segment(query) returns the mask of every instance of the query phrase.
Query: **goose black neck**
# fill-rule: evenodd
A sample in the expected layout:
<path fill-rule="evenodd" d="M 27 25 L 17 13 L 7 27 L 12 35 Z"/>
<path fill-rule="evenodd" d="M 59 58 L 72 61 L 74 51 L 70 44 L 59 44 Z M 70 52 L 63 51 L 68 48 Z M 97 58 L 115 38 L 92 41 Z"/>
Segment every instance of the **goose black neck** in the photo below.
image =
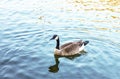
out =
<path fill-rule="evenodd" d="M 59 49 L 60 42 L 59 37 L 56 41 L 57 45 L 56 43 L 56 49 Z"/>

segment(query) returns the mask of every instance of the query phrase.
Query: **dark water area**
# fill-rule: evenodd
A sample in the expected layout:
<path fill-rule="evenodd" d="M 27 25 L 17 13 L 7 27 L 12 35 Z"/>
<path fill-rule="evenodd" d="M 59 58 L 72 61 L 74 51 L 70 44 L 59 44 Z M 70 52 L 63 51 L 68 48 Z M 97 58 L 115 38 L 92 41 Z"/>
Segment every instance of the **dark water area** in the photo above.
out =
<path fill-rule="evenodd" d="M 91 1 L 89 0 L 85 2 L 81 0 L 83 2 L 79 2 L 79 0 L 24 0 L 2 0 L 0 3 L 0 79 L 120 79 L 120 40 L 119 42 L 120 36 L 120 6 L 118 3 L 117 5 L 105 4 L 105 2 L 95 1 L 96 0 Z M 79 39 L 85 40 L 89 40 L 90 42 L 85 48 L 85 50 L 81 53 L 83 54 L 67 57 L 62 57 L 54 56 L 55 41 L 49 41 L 53 34 L 57 34 L 60 36 L 60 40 L 61 44 L 72 41 L 81 40 Z"/>

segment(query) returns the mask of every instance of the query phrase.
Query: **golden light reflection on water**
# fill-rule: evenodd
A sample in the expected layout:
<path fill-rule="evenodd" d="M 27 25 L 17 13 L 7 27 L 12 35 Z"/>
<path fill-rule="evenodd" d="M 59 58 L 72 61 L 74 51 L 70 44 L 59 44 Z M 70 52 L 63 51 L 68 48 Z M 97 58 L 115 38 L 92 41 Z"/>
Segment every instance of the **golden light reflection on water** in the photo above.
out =
<path fill-rule="evenodd" d="M 116 6 L 120 5 L 120 0 L 73 0 L 77 3 L 81 3 L 88 2 L 103 2 L 104 4 L 113 5 L 111 6 Z"/>
<path fill-rule="evenodd" d="M 96 19 L 90 20 L 91 22 L 100 23 L 111 23 L 111 27 L 112 26 L 111 28 L 104 27 L 98 26 L 100 27 L 95 27 L 97 30 L 110 31 L 112 30 L 113 33 L 113 30 L 111 29 L 114 29 L 114 32 L 120 32 L 119 28 L 120 30 L 120 23 L 119 19 L 120 21 L 120 16 L 118 15 L 113 14 L 116 13 L 120 13 L 120 0 L 72 0 L 74 1 L 70 3 L 74 3 L 73 4 L 77 10 L 78 12 L 79 10 L 79 12 L 83 10 L 87 12 L 95 11 L 98 12 L 96 11 L 100 12 L 105 13 L 105 11 L 109 11 L 109 14 L 106 14 L 110 16 L 103 15 L 105 16 L 101 16 L 101 14 L 99 14 L 99 13 L 94 16 L 97 17 L 105 18 L 101 20 L 100 19 Z M 85 22 L 87 21 L 88 23 L 88 20 L 80 18 L 75 19 L 78 20 L 82 21 L 80 22 L 85 21 Z M 74 18 L 73 20 L 75 20 Z"/>
<path fill-rule="evenodd" d="M 108 5 L 116 6 L 120 5 L 120 0 L 99 0 L 102 2 L 107 2 Z"/>
<path fill-rule="evenodd" d="M 120 12 L 120 0 L 73 0 L 74 5 L 77 7 L 78 7 L 78 6 L 82 8 L 80 9 L 83 9 L 87 11 L 92 10 L 102 11 L 106 10 L 114 12 L 114 11 L 119 12 Z M 78 10 L 80 10 L 79 8 Z"/>
<path fill-rule="evenodd" d="M 115 32 L 120 32 L 119 30 L 120 28 L 120 14 L 119 16 L 120 10 L 120 0 L 60 0 L 62 1 L 57 1 L 49 2 L 49 0 L 46 4 L 46 2 L 43 4 L 47 5 L 51 4 L 51 6 L 49 7 L 42 6 L 44 7 L 42 8 L 41 9 L 46 12 L 42 12 L 43 13 L 47 12 L 46 13 L 51 17 L 47 17 L 47 15 L 41 15 L 37 18 L 39 18 L 39 22 L 37 23 L 44 23 L 42 24 L 52 25 L 57 24 L 57 25 L 61 24 L 66 25 L 76 22 L 85 23 L 91 24 L 90 23 L 98 24 L 96 23 L 102 24 L 102 26 L 98 26 L 100 27 L 100 30 L 107 30 L 109 29 L 105 29 L 108 28 L 108 27 L 105 28 L 104 23 L 105 24 L 110 25 L 110 28 L 115 30 Z M 57 17 L 56 20 L 52 19 L 49 18 L 52 17 Z M 52 9 L 51 13 L 46 11 L 50 10 Z M 63 21 L 61 23 L 61 19 L 65 21 Z M 58 13 L 53 13 L 56 12 Z M 89 18 L 91 19 L 88 19 Z"/>

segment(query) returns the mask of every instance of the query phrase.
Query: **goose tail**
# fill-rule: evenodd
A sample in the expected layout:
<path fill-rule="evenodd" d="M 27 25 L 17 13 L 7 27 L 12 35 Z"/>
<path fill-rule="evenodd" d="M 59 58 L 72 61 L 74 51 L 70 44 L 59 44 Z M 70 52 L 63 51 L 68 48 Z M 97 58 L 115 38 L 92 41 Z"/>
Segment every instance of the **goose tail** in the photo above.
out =
<path fill-rule="evenodd" d="M 89 41 L 85 41 L 83 42 L 85 46 L 89 43 Z"/>

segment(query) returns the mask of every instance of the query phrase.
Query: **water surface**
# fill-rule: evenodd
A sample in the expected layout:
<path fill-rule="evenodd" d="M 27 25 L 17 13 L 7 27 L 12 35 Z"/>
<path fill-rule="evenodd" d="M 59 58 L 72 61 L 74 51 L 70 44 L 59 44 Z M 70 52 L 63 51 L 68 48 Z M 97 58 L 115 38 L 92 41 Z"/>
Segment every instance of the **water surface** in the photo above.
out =
<path fill-rule="evenodd" d="M 119 3 L 112 2 L 104 2 L 104 0 L 97 1 L 93 0 L 94 1 L 87 0 L 85 1 L 79 0 L 26 0 L 2 0 L 0 3 L 0 79 L 81 79 L 120 79 L 120 61 L 119 63 L 120 57 L 120 40 L 119 42 L 120 36 L 120 7 Z M 64 44 L 66 42 L 80 40 L 80 39 L 85 40 L 89 40 L 90 42 L 82 53 L 83 54 L 69 57 L 58 57 L 54 56 L 53 52 L 55 45 L 55 41 L 49 41 L 53 34 L 58 34 L 60 37 L 61 44 Z"/>

